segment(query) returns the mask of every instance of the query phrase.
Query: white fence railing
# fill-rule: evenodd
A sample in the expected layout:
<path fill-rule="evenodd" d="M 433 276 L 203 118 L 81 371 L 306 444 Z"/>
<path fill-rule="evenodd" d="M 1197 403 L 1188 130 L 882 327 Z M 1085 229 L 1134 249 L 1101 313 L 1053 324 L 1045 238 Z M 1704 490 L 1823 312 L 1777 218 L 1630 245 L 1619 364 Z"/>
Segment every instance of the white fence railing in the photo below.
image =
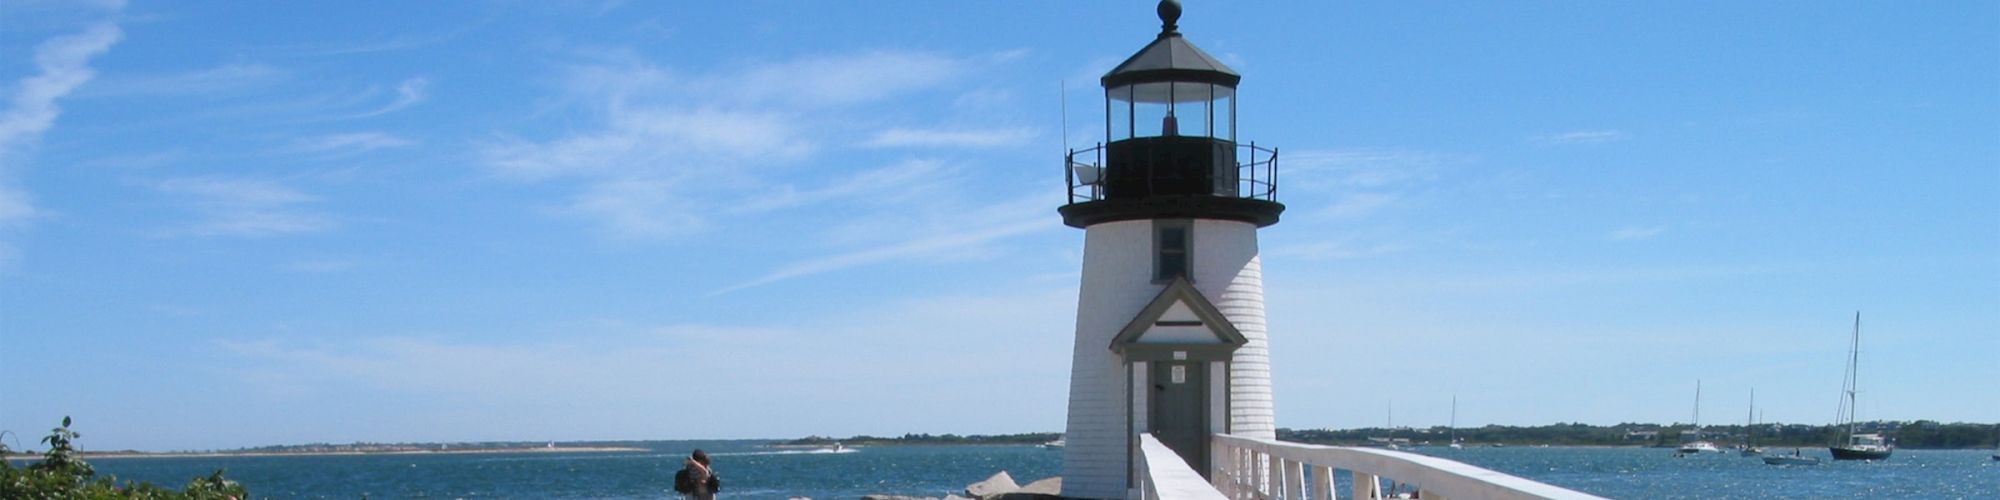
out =
<path fill-rule="evenodd" d="M 1388 450 L 1312 445 L 1217 434 L 1212 438 L 1214 463 L 1211 478 L 1222 497 L 1241 500 L 1331 500 L 1336 498 L 1334 471 L 1346 471 L 1351 474 L 1350 495 L 1341 498 L 1368 499 L 1393 498 L 1403 493 L 1421 499 L 1595 499 L 1600 497 L 1441 458 Z M 1147 499 L 1216 498 L 1209 496 L 1171 496 L 1154 482 L 1160 493 Z M 1409 489 L 1384 489 L 1385 477 Z M 1159 444 L 1165 455 L 1144 454 L 1152 458 L 1176 457 L 1171 450 Z M 1159 445 L 1148 437 L 1146 444 Z"/>
<path fill-rule="evenodd" d="M 1185 462 L 1177 453 L 1160 442 L 1152 434 L 1141 434 L 1140 449 L 1137 460 L 1138 497 L 1144 500 L 1228 500 Z"/>

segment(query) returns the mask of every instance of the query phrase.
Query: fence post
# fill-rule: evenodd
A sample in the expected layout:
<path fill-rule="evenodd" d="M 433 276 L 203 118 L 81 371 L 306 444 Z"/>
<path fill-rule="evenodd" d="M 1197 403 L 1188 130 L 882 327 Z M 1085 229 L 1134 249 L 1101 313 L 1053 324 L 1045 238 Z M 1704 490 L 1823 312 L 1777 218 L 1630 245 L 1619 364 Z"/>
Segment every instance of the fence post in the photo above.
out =
<path fill-rule="evenodd" d="M 1332 477 L 1333 469 L 1328 466 L 1314 466 L 1312 472 L 1313 477 L 1312 482 L 1312 498 L 1315 500 L 1333 500 L 1334 496 L 1332 491 L 1333 485 Z"/>
<path fill-rule="evenodd" d="M 1358 471 L 1353 471 L 1353 486 L 1352 484 L 1353 498 L 1358 500 L 1365 499 L 1381 499 L 1380 494 L 1381 490 L 1378 477 L 1372 474 L 1369 474 Z"/>
<path fill-rule="evenodd" d="M 1296 461 L 1287 461 L 1284 471 L 1284 482 L 1287 499 L 1306 500 L 1307 497 L 1303 489 L 1303 463 Z"/>

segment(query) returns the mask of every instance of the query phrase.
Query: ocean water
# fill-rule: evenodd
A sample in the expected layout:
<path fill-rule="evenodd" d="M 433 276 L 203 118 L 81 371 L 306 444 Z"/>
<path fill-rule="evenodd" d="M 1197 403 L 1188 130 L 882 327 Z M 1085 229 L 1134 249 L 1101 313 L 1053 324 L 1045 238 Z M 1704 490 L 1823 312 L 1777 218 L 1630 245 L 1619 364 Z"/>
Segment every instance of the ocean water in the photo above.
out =
<path fill-rule="evenodd" d="M 853 499 L 869 493 L 942 496 L 1004 469 L 1022 483 L 1060 473 L 1061 453 L 1030 446 L 924 446 L 859 448 L 842 453 L 771 449 L 748 441 L 644 442 L 648 452 L 239 457 L 105 458 L 91 460 L 101 474 L 176 486 L 216 468 L 227 468 L 228 476 L 245 484 L 257 498 L 658 498 L 670 496 L 671 480 L 687 451 L 700 446 L 711 453 L 724 482 L 724 496 L 732 498 L 781 498 Z M 2000 463 L 1988 458 L 1990 450 L 1898 450 L 1892 459 L 1880 462 L 1826 462 L 1817 466 L 1769 466 L 1756 459 L 1729 454 L 1674 458 L 1672 450 L 1632 448 L 1425 448 L 1414 450 L 1612 498 L 2000 498 Z M 1824 448 L 1805 452 L 1827 459 Z"/>
<path fill-rule="evenodd" d="M 857 498 L 870 493 L 943 496 L 1004 470 L 1022 483 L 1059 474 L 1062 453 L 1031 446 L 908 446 L 851 448 L 840 454 L 827 450 L 777 449 L 764 446 L 765 441 L 665 441 L 639 443 L 645 452 L 510 453 L 223 457 L 90 458 L 98 473 L 177 487 L 222 467 L 228 477 L 245 485 L 256 498 L 656 498 L 671 497 L 672 480 L 690 451 L 699 447 L 709 454 L 723 483 L 723 495 L 732 498 L 784 498 L 803 496 L 819 499 Z"/>

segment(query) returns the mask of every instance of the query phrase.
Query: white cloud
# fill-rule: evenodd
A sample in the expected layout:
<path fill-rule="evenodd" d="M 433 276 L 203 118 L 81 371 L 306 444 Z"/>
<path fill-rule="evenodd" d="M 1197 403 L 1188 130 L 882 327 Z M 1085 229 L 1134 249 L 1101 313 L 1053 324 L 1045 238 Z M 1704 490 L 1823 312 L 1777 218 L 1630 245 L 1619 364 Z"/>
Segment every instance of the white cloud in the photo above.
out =
<path fill-rule="evenodd" d="M 911 159 L 884 167 L 863 171 L 818 189 L 802 189 L 790 184 L 784 184 L 736 205 L 733 211 L 741 213 L 756 213 L 845 199 L 863 199 L 889 201 L 901 201 L 920 193 L 935 193 L 943 189 L 942 184 L 955 179 L 955 173 L 938 161 L 923 159 Z"/>
<path fill-rule="evenodd" d="M 601 125 L 545 141 L 508 137 L 479 146 L 482 164 L 501 177 L 523 182 L 571 182 L 579 191 L 553 213 L 584 220 L 619 238 L 677 238 L 713 226 L 715 217 L 847 199 L 862 190 L 855 183 L 836 181 L 831 187 L 799 189 L 793 184 L 777 184 L 767 167 L 802 161 L 820 152 L 824 139 L 849 134 L 855 125 L 843 108 L 932 88 L 959 76 L 971 63 L 925 53 L 882 51 L 801 58 L 705 74 L 681 74 L 640 61 L 624 51 L 602 56 L 614 62 L 572 68 L 566 81 L 569 102 L 584 104 L 584 110 L 602 118 Z M 957 135 L 927 135 L 906 131 L 878 138 L 888 143 L 949 145 L 988 144 L 997 146 L 1025 135 L 1023 131 L 970 131 Z M 896 175 L 897 170 L 885 169 L 867 174 Z M 744 192 L 766 195 L 745 202 Z"/>
<path fill-rule="evenodd" d="M 480 152 L 487 166 L 504 176 L 529 182 L 563 178 L 611 178 L 633 176 L 667 177 L 705 173 L 718 176 L 730 175 L 728 166 L 761 159 L 778 160 L 797 158 L 813 150 L 811 145 L 799 139 L 789 120 L 775 113 L 726 111 L 713 109 L 681 110 L 614 108 L 605 129 L 546 142 L 509 140 L 484 146 Z"/>
<path fill-rule="evenodd" d="M 1422 201 L 1423 192 L 1439 179 L 1440 171 L 1450 165 L 1470 161 L 1468 157 L 1413 150 L 1360 148 L 1356 149 L 1310 150 L 1283 154 L 1280 159 L 1282 192 L 1292 193 L 1286 203 L 1301 208 L 1322 202 L 1325 207 L 1308 214 L 1331 219 L 1362 219 L 1395 205 Z"/>
<path fill-rule="evenodd" d="M 23 222 L 37 215 L 37 212 L 27 192 L 4 184 L 0 184 L 0 228 Z"/>
<path fill-rule="evenodd" d="M 53 38 L 36 46 L 33 57 L 39 73 L 20 81 L 8 101 L 7 108 L 0 111 L 0 227 L 16 224 L 34 217 L 37 213 L 29 193 L 11 185 L 13 172 L 19 155 L 38 141 L 42 134 L 52 127 L 60 113 L 57 101 L 89 81 L 96 73 L 88 64 L 90 59 L 107 51 L 122 38 L 122 32 L 115 24 L 105 23 L 92 26 L 81 33 Z"/>
<path fill-rule="evenodd" d="M 865 146 L 876 147 L 980 148 L 988 148 L 1020 145 L 1033 137 L 1035 131 L 1025 128 L 992 129 L 980 130 L 928 130 L 901 128 L 896 128 L 881 131 L 864 143 Z"/>
<path fill-rule="evenodd" d="M 414 141 L 379 132 L 359 132 L 357 133 L 333 134 L 304 139 L 295 142 L 292 149 L 299 152 L 316 153 L 338 152 L 345 151 L 364 152 L 388 148 L 404 147 L 414 145 Z"/>
<path fill-rule="evenodd" d="M 323 46 L 308 48 L 301 48 L 301 52 L 309 55 L 332 56 L 363 54 L 379 52 L 408 50 L 431 46 L 452 40 L 477 27 L 491 20 L 491 17 L 455 27 L 447 31 L 432 34 L 400 35 L 388 39 L 361 41 L 338 46 Z"/>
<path fill-rule="evenodd" d="M 1356 149 L 1315 150 L 1286 152 L 1281 159 L 1284 180 L 1289 188 L 1301 184 L 1316 188 L 1355 189 L 1369 189 L 1436 181 L 1438 168 L 1446 164 L 1468 161 L 1464 157 L 1414 150 L 1360 148 Z"/>
<path fill-rule="evenodd" d="M 363 118 L 377 116 L 401 110 L 422 102 L 427 96 L 426 89 L 428 82 L 427 78 L 417 77 L 404 80 L 397 85 L 396 92 L 397 96 L 392 102 L 380 108 L 353 116 L 353 118 Z"/>
<path fill-rule="evenodd" d="M 1364 192 L 1357 192 L 1338 196 L 1338 201 L 1324 209 L 1323 213 L 1328 217 L 1337 218 L 1357 218 L 1369 215 L 1395 202 L 1399 196 L 1392 193 Z"/>
<path fill-rule="evenodd" d="M 879 302 L 830 317 L 746 325 L 690 324 L 651 325 L 612 320 L 583 321 L 558 327 L 563 333 L 516 340 L 492 335 L 385 334 L 328 336 L 315 340 L 257 337 L 213 341 L 227 361 L 220 367 L 249 399 L 268 401 L 357 398 L 386 402 L 444 402 L 444 413 L 426 415 L 425 403 L 407 410 L 422 416 L 391 432 L 423 433 L 421 439 L 453 440 L 468 427 L 485 436 L 518 440 L 523 433 L 573 439 L 698 438 L 1016 429 L 1025 413 L 1036 431 L 1061 427 L 1061 400 L 1040 396 L 1063 391 L 1067 369 L 1046 363 L 1022 365 L 1020 359 L 1060 359 L 1068 353 L 1074 289 L 1054 287 L 995 295 L 957 295 Z M 936 422 L 925 410 L 977 407 L 995 405 L 1017 411 Z M 798 408 L 816 408 L 813 419 L 772 409 L 773 400 Z M 434 417 L 463 422 L 443 430 L 420 422 Z M 685 412 L 688 400 L 702 401 L 709 411 Z"/>
<path fill-rule="evenodd" d="M 8 162 L 12 153 L 24 144 L 32 141 L 52 126 L 60 111 L 56 101 L 93 78 L 96 71 L 86 65 L 90 59 L 105 52 L 122 38 L 122 31 L 115 25 L 106 23 L 94 26 L 81 33 L 50 39 L 37 46 L 33 56 L 40 74 L 20 81 L 15 94 L 11 96 L 8 109 L 0 115 L 0 164 Z"/>
<path fill-rule="evenodd" d="M 301 209 L 297 205 L 313 202 L 316 198 L 281 184 L 265 180 L 207 177 L 193 177 L 162 181 L 153 186 L 159 191 L 183 198 L 191 211 L 200 215 L 200 219 L 183 227 L 167 231 L 167 235 L 212 236 L 259 236 L 318 232 L 331 229 L 336 225 L 331 218 L 322 214 Z"/>
<path fill-rule="evenodd" d="M 285 270 L 307 273 L 332 273 L 352 269 L 357 266 L 354 261 L 342 259 L 304 259 L 284 263 L 279 267 Z"/>
<path fill-rule="evenodd" d="M 1637 226 L 1628 226 L 1610 232 L 1607 237 L 1613 240 L 1642 240 L 1651 239 L 1663 233 L 1667 228 L 1660 226 L 1643 227 Z"/>
<path fill-rule="evenodd" d="M 966 64 L 955 59 L 924 53 L 879 51 L 863 54 L 805 58 L 775 64 L 761 65 L 742 72 L 705 82 L 710 91 L 755 102 L 768 102 L 807 108 L 844 106 L 874 101 L 938 85 L 953 78 L 966 69 Z"/>
<path fill-rule="evenodd" d="M 1537 136 L 1530 139 L 1534 142 L 1547 145 L 1586 144 L 1606 143 L 1623 140 L 1628 137 L 1626 133 L 1614 130 L 1584 130 Z"/>
<path fill-rule="evenodd" d="M 176 95 L 213 93 L 223 90 L 240 88 L 268 82 L 282 77 L 285 73 L 274 67 L 262 64 L 230 63 L 206 69 L 165 75 L 118 78 L 108 77 L 92 88 L 91 95 L 159 94 Z"/>
<path fill-rule="evenodd" d="M 1328 241 L 1279 247 L 1264 252 L 1265 258 L 1295 258 L 1307 260 L 1351 260 L 1392 254 L 1404 250 L 1403 246 L 1390 244 L 1378 244 L 1358 247 L 1347 242 Z"/>
<path fill-rule="evenodd" d="M 990 253 L 994 244 L 1007 238 L 1059 227 L 1051 224 L 1046 213 L 1045 196 L 1034 195 L 975 209 L 941 210 L 937 212 L 948 214 L 929 220 L 912 220 L 906 216 L 858 222 L 849 232 L 867 235 L 866 239 L 854 242 L 868 245 L 861 249 L 826 254 L 789 263 L 754 279 L 714 291 L 709 295 L 718 295 L 792 279 L 892 261 L 941 260 L 958 259 Z"/>
<path fill-rule="evenodd" d="M 698 215 L 701 208 L 680 191 L 679 183 L 656 180 L 634 179 L 618 179 L 593 183 L 569 202 L 555 211 L 560 214 L 584 219 L 595 223 L 607 231 L 607 236 L 614 238 L 660 239 L 698 232 L 707 226 L 706 220 Z"/>

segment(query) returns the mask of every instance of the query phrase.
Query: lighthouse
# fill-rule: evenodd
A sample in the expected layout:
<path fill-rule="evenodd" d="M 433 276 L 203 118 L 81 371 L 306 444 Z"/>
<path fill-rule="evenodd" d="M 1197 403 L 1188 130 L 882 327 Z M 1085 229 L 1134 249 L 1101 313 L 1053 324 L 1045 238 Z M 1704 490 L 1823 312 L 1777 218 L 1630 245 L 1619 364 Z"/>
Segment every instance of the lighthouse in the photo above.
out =
<path fill-rule="evenodd" d="M 1236 102 L 1240 75 L 1192 44 L 1179 31 L 1180 3 L 1166 0 L 1157 7 L 1162 29 L 1154 40 L 1103 76 L 1105 143 L 1068 152 L 1064 169 L 1069 198 L 1059 209 L 1065 224 L 1086 231 L 1072 363 L 1063 466 L 1063 497 L 1127 499 L 1135 482 L 1132 469 L 1140 433 L 1153 435 L 1204 476 L 1211 472 L 1210 434 L 1231 434 L 1274 439 L 1275 431 L 1258 230 L 1276 223 L 1285 206 L 1276 201 L 1275 149 L 1237 142 Z"/>

